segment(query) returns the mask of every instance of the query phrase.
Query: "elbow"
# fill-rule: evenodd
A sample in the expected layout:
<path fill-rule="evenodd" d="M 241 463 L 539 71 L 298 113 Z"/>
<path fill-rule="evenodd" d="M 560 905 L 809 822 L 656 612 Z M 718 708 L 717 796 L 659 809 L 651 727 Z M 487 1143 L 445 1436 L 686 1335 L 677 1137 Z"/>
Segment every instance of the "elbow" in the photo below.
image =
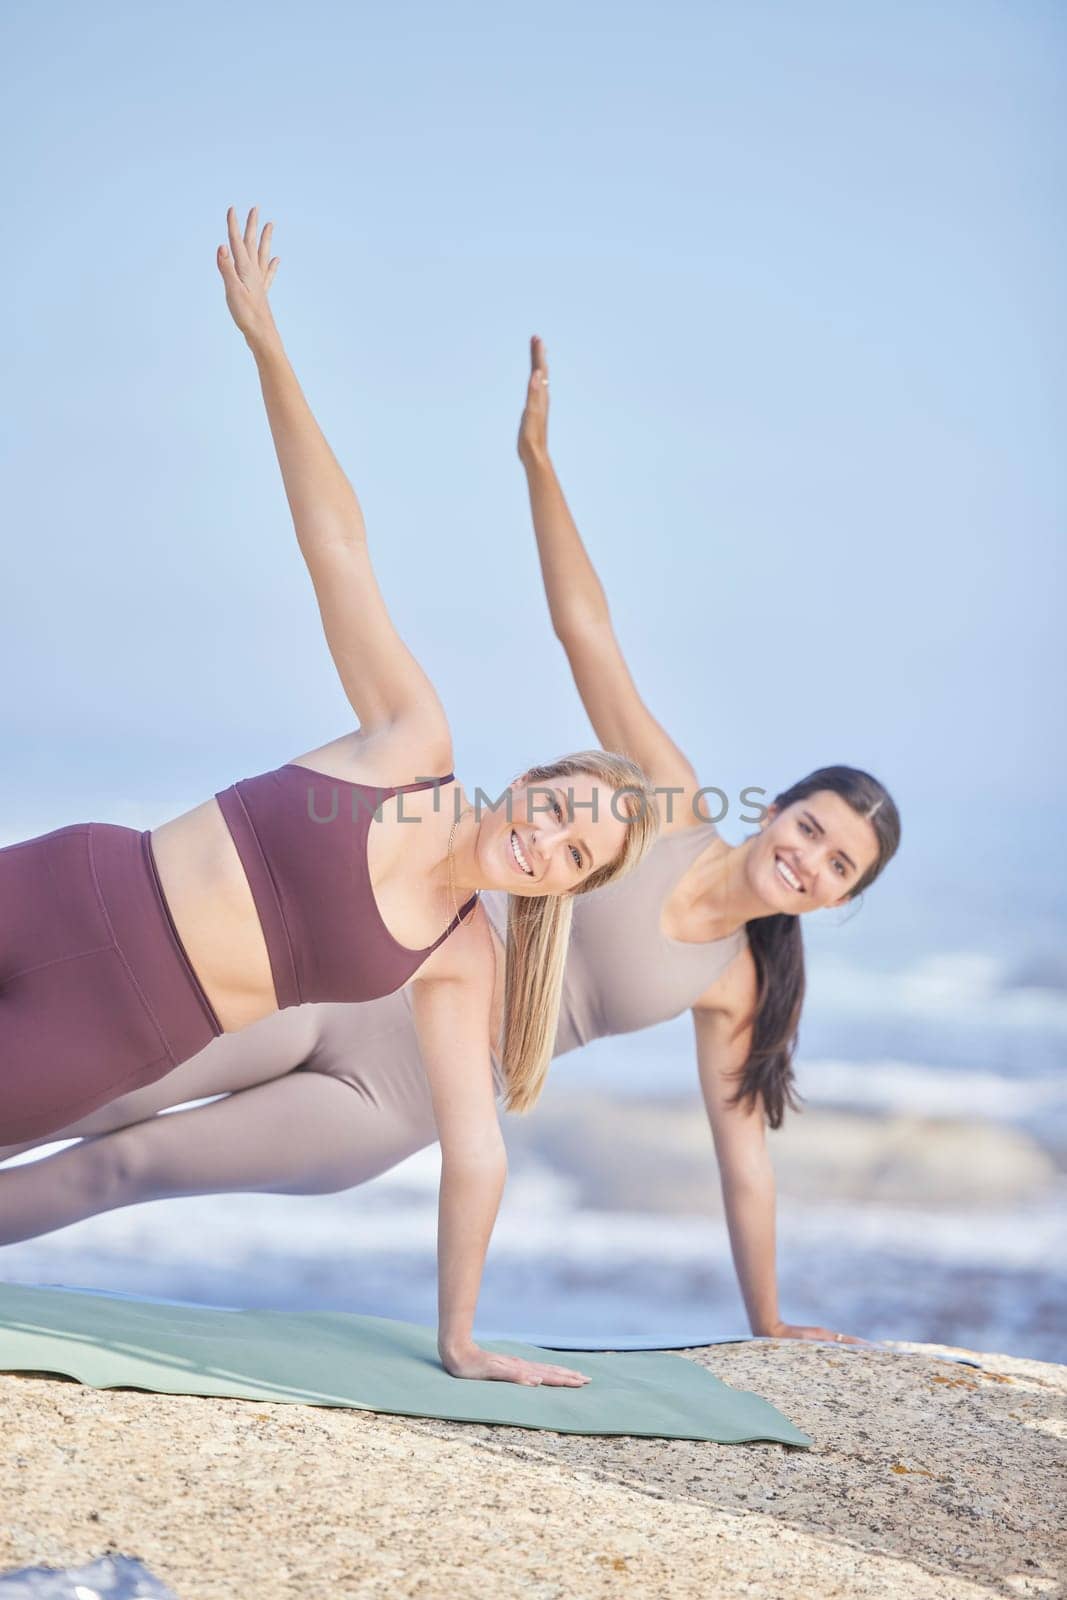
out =
<path fill-rule="evenodd" d="M 571 603 L 565 615 L 553 615 L 552 620 L 555 637 L 569 655 L 594 641 L 606 629 L 610 634 L 612 630 L 610 613 L 605 599 L 598 604 L 587 602 Z"/>
<path fill-rule="evenodd" d="M 720 1175 L 723 1189 L 731 1195 L 758 1194 L 774 1188 L 775 1182 L 774 1168 L 769 1152 L 765 1151 L 757 1155 L 748 1155 L 743 1160 L 725 1161 L 720 1158 Z"/>
<path fill-rule="evenodd" d="M 481 1140 L 465 1140 L 461 1143 L 442 1148 L 442 1173 L 460 1177 L 498 1177 L 502 1180 L 507 1174 L 507 1151 L 502 1137 L 493 1138 L 489 1137 Z"/>
<path fill-rule="evenodd" d="M 354 550 L 364 551 L 367 546 L 366 531 L 357 501 L 352 503 L 316 504 L 303 510 L 299 517 L 294 513 L 294 525 L 298 544 L 309 566 L 315 559 L 345 558 Z"/>

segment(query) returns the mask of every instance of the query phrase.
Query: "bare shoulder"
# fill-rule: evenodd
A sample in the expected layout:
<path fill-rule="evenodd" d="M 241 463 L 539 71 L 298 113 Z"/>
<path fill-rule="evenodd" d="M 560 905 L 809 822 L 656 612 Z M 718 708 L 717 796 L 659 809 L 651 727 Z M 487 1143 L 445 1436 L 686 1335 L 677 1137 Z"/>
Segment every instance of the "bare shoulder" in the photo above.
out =
<path fill-rule="evenodd" d="M 468 912 L 463 923 L 452 931 L 418 970 L 412 985 L 461 984 L 469 995 L 492 995 L 497 960 L 496 943 L 486 911 L 479 900 L 472 913 Z"/>
<path fill-rule="evenodd" d="M 303 766 L 342 781 L 388 788 L 451 774 L 453 759 L 452 743 L 446 728 L 424 727 L 414 723 L 399 722 L 367 733 L 357 729 L 290 759 L 290 764 Z"/>
<path fill-rule="evenodd" d="M 720 1142 L 728 1139 L 735 1155 L 741 1148 L 736 1141 L 743 1138 L 746 1148 L 753 1137 L 760 1146 L 763 1139 L 763 1114 L 761 1098 L 740 1100 L 735 1097 L 751 1052 L 758 994 L 755 964 L 746 940 L 743 949 L 692 1009 L 696 1040 L 699 1077 L 721 1160 L 727 1147 Z"/>
<path fill-rule="evenodd" d="M 465 1097 L 473 1091 L 473 1079 L 481 1076 L 480 1070 L 471 1076 L 472 1063 L 479 1063 L 485 1068 L 484 1087 L 489 1095 L 484 1107 L 488 1113 L 492 1106 L 491 1044 L 494 958 L 483 912 L 453 932 L 419 969 L 411 984 L 412 1012 L 421 1053 L 431 1081 L 440 1092 L 451 1083 L 452 1091 Z"/>
<path fill-rule="evenodd" d="M 693 1005 L 692 1010 L 705 1018 L 718 1017 L 733 1027 L 752 1016 L 758 1000 L 758 976 L 755 962 L 747 938 L 736 956 Z"/>
<path fill-rule="evenodd" d="M 692 786 L 653 784 L 657 796 L 656 803 L 659 819 L 658 837 L 661 838 L 697 827 L 706 820 L 698 811 L 695 796 L 699 793 L 694 782 Z"/>
<path fill-rule="evenodd" d="M 714 825 L 716 843 L 726 851 L 733 849 L 718 831 L 718 824 L 726 814 L 726 795 L 717 785 L 703 785 L 693 768 L 680 757 L 684 764 L 677 768 L 670 783 L 658 777 L 654 779 L 660 822 L 660 836 L 710 824 Z"/>

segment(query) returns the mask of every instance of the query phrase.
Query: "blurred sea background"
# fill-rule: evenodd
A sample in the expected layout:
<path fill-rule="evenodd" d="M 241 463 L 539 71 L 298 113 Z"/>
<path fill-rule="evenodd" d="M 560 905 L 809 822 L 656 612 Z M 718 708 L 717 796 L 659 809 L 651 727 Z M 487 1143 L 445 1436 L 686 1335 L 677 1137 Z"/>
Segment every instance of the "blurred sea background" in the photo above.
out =
<path fill-rule="evenodd" d="M 11 245 L 0 259 L 6 380 L 0 440 L 7 510 L 0 606 L 0 844 L 86 818 L 151 828 L 240 776 L 271 768 L 351 727 L 290 525 L 251 361 L 226 311 L 214 258 L 228 203 L 275 220 L 275 315 L 315 413 L 361 495 L 382 591 L 450 711 L 463 781 L 499 790 L 525 763 L 589 744 L 590 732 L 547 622 L 515 445 L 531 331 L 546 337 L 552 369 L 551 448 L 643 696 L 727 805 L 723 834 L 743 839 L 742 789 L 777 790 L 828 761 L 864 766 L 887 782 L 904 818 L 901 853 L 859 906 L 805 918 L 810 980 L 797 1067 L 806 1107 L 774 1134 L 782 1316 L 853 1332 L 1065 1360 L 1067 1295 L 1067 858 L 1063 627 L 1064 528 L 1063 99 L 1067 22 L 1060 6 L 775 4 L 542 6 L 533 19 L 481 5 L 382 12 L 320 3 L 167 10 L 60 3 L 0 15 L 2 162 Z M 512 1170 L 479 1304 L 483 1331 L 702 1338 L 745 1332 L 687 1018 L 559 1060 L 535 1114 L 506 1119 Z M 436 1155 L 428 1150 L 364 1189 L 333 1197 L 226 1196 L 159 1202 L 103 1216 L 0 1252 L 0 1275 L 237 1305 L 330 1306 L 433 1322 Z"/>

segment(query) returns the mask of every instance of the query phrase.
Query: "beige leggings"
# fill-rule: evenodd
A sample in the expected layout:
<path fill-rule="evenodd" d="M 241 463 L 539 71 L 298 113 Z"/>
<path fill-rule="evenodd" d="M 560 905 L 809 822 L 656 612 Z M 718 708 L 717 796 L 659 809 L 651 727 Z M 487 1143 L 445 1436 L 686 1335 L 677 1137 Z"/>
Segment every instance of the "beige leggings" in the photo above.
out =
<path fill-rule="evenodd" d="M 98 1212 L 151 1199 L 233 1191 L 305 1194 L 339 1191 L 367 1181 L 437 1139 L 429 1091 L 406 992 L 364 1005 L 310 1005 L 278 1012 L 237 1033 L 223 1035 L 160 1080 L 123 1096 L 48 1139 L 78 1138 L 81 1142 L 33 1162 L 0 1169 L 0 1245 L 36 1236 Z M 158 1111 L 210 1096 L 225 1097 L 158 1117 Z M 0 1147 L 0 1161 L 20 1152 L 23 1147 Z"/>

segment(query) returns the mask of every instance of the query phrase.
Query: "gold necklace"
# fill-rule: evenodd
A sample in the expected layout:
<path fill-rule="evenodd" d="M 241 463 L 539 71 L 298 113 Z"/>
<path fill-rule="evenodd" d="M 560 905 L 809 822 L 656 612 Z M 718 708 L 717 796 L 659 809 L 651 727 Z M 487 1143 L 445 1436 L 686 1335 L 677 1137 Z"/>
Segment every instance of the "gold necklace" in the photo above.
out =
<path fill-rule="evenodd" d="M 466 808 L 456 818 L 451 828 L 448 843 L 448 873 L 450 893 L 453 906 L 455 923 L 462 927 L 471 920 L 477 908 L 478 895 L 475 891 L 475 904 L 472 908 L 470 915 L 465 922 L 461 920 L 456 894 L 455 884 L 453 844 L 456 831 L 460 822 L 470 808 Z"/>

